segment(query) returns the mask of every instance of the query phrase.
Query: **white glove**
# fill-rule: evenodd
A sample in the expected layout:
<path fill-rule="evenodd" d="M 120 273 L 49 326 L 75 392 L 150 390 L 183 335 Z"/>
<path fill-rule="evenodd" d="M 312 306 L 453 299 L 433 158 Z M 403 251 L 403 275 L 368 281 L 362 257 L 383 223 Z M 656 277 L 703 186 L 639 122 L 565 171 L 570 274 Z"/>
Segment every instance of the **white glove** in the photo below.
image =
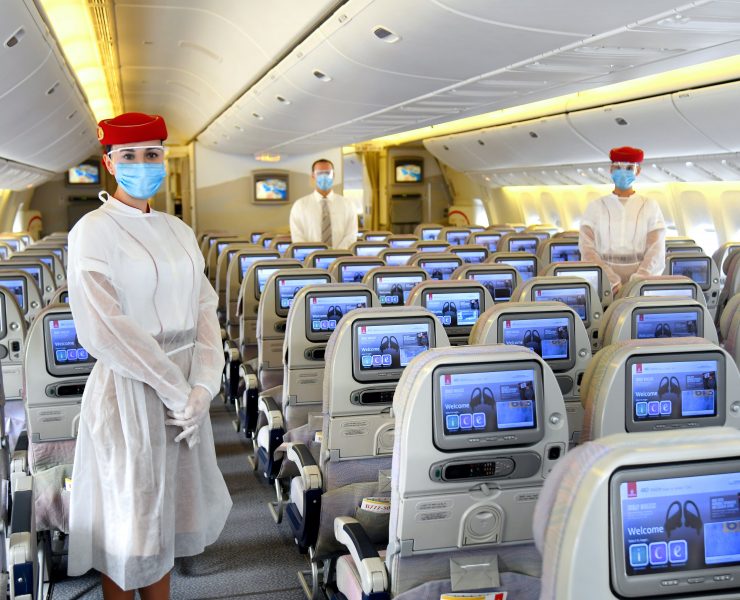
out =
<path fill-rule="evenodd" d="M 165 421 L 166 425 L 176 426 L 181 427 L 183 431 L 173 440 L 178 443 L 184 439 L 186 440 L 190 448 L 194 447 L 199 441 L 199 426 L 209 411 L 212 398 L 211 393 L 203 386 L 197 385 L 192 388 L 185 407 L 183 411 L 166 411 L 170 419 Z"/>

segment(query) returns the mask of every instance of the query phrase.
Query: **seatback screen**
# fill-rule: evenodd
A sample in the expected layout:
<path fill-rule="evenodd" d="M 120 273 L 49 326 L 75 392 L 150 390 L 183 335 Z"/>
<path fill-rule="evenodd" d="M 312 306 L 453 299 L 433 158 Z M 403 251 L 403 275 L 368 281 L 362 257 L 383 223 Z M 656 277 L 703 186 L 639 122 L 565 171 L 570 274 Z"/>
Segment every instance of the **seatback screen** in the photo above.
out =
<path fill-rule="evenodd" d="M 8 249 L 4 246 L 0 246 L 0 258 L 4 259 L 8 259 L 9 253 Z"/>
<path fill-rule="evenodd" d="M 535 374 L 533 369 L 443 374 L 439 376 L 439 386 L 440 394 L 438 400 L 441 404 L 445 436 L 467 435 L 471 433 L 494 433 L 513 430 L 532 429 L 537 428 L 537 414 L 535 398 Z"/>
<path fill-rule="evenodd" d="M 325 269 L 326 270 L 330 267 L 333 262 L 337 260 L 338 256 L 317 256 L 314 261 L 315 268 Z"/>
<path fill-rule="evenodd" d="M 509 246 L 508 251 L 513 252 L 525 252 L 535 254 L 537 250 L 538 243 L 538 239 L 515 239 L 509 239 Z"/>
<path fill-rule="evenodd" d="M 388 235 L 384 234 L 367 234 L 364 239 L 369 242 L 385 242 L 387 241 Z"/>
<path fill-rule="evenodd" d="M 432 318 L 425 319 L 398 319 L 394 322 L 382 324 L 369 324 L 357 323 L 353 331 L 354 343 L 354 378 L 359 381 L 369 381 L 398 379 L 402 371 L 413 358 L 433 345 L 431 340 L 434 334 Z"/>
<path fill-rule="evenodd" d="M 421 240 L 428 241 L 437 240 L 440 232 L 442 228 L 426 228 L 422 230 Z"/>
<path fill-rule="evenodd" d="M 59 259 L 61 262 L 63 259 L 63 251 L 60 249 L 52 249 L 52 251 Z"/>
<path fill-rule="evenodd" d="M 9 246 L 10 246 L 13 252 L 18 252 L 20 248 L 20 243 L 18 240 L 10 239 L 3 239 L 2 241 Z"/>
<path fill-rule="evenodd" d="M 271 243 L 273 239 L 272 237 L 265 237 L 267 238 L 263 238 L 263 246 L 265 249 L 269 248 Z"/>
<path fill-rule="evenodd" d="M 239 257 L 240 265 L 240 282 L 245 277 L 251 265 L 258 261 L 263 260 L 273 260 L 279 258 L 274 255 L 258 255 L 260 254 L 250 255 L 246 254 Z M 263 283 L 261 290 L 264 286 Z"/>
<path fill-rule="evenodd" d="M 425 253 L 439 253 L 446 252 L 449 248 L 441 243 L 440 245 L 434 244 L 422 244 L 418 245 L 416 249 L 420 252 Z"/>
<path fill-rule="evenodd" d="M 315 247 L 297 247 L 293 249 L 293 258 L 301 262 L 302 262 L 313 252 L 326 249 L 322 246 Z"/>
<path fill-rule="evenodd" d="M 431 279 L 440 280 L 447 280 L 451 279 L 452 273 L 461 265 L 456 261 L 439 261 L 419 260 L 419 266 L 426 271 Z"/>
<path fill-rule="evenodd" d="M 413 253 L 404 254 L 398 253 L 389 253 L 384 256 L 385 263 L 389 266 L 405 266 L 413 255 Z"/>
<path fill-rule="evenodd" d="M 220 255 L 225 249 L 228 246 L 229 242 L 219 242 L 217 245 L 217 255 Z"/>
<path fill-rule="evenodd" d="M 382 251 L 389 247 L 386 245 L 364 245 L 362 246 L 357 246 L 355 249 L 355 254 L 358 256 L 376 256 Z"/>
<path fill-rule="evenodd" d="M 711 275 L 710 260 L 708 257 L 702 258 L 673 258 L 671 261 L 671 275 L 682 275 L 691 279 L 699 285 L 705 290 L 709 289 Z"/>
<path fill-rule="evenodd" d="M 527 281 L 536 275 L 536 259 L 514 259 L 506 258 L 495 261 L 502 264 L 507 264 L 515 268 L 519 273 L 522 281 Z"/>
<path fill-rule="evenodd" d="M 510 301 L 513 290 L 515 287 L 515 277 L 513 273 L 492 272 L 488 273 L 480 272 L 472 272 L 468 277 L 483 284 L 490 294 L 495 302 L 506 302 Z"/>
<path fill-rule="evenodd" d="M 438 291 L 430 290 L 423 293 L 422 304 L 439 318 L 445 328 L 451 333 L 469 333 L 470 329 L 476 322 L 480 315 L 483 302 L 483 294 L 480 290 Z"/>
<path fill-rule="evenodd" d="M 573 322 L 565 316 L 561 317 L 523 318 L 519 319 L 512 316 L 503 320 L 502 334 L 501 338 L 504 344 L 511 345 L 520 345 L 528 348 L 546 360 L 551 361 L 569 361 Z"/>
<path fill-rule="evenodd" d="M 578 244 L 550 244 L 550 262 L 573 262 L 581 260 L 581 255 Z"/>
<path fill-rule="evenodd" d="M 251 243 L 253 244 L 257 244 L 257 241 L 258 243 L 260 237 L 262 236 L 263 232 L 255 232 L 250 235 Z"/>
<path fill-rule="evenodd" d="M 409 274 L 407 275 L 389 275 L 377 276 L 374 280 L 375 290 L 380 300 L 381 305 L 388 306 L 397 306 L 405 304 L 412 289 L 424 280 L 423 274 Z"/>
<path fill-rule="evenodd" d="M 478 264 L 482 263 L 486 260 L 487 256 L 487 252 L 480 250 L 461 250 L 454 253 L 462 259 L 464 263 L 474 264 Z"/>
<path fill-rule="evenodd" d="M 278 242 L 276 245 L 276 249 L 281 255 L 285 253 L 288 248 L 291 244 L 291 242 L 289 241 L 286 241 L 282 242 Z"/>
<path fill-rule="evenodd" d="M 303 287 L 310 285 L 316 285 L 328 283 L 328 277 L 320 277 L 292 278 L 277 277 L 276 282 L 276 304 L 277 314 L 286 315 L 289 309 L 292 305 L 296 295 Z"/>
<path fill-rule="evenodd" d="M 720 593 L 722 588 L 737 589 L 740 568 L 740 462 L 730 461 L 681 464 L 625 469 L 615 473 L 610 483 L 611 528 L 610 545 L 614 559 L 611 570 L 612 586 L 624 597 L 652 598 L 664 595 L 675 595 L 680 582 L 685 593 L 690 590 L 690 597 L 698 597 L 711 592 Z"/>
<path fill-rule="evenodd" d="M 362 282 L 365 275 L 372 269 L 384 265 L 381 263 L 350 263 L 341 265 L 340 270 L 340 276 L 341 282 L 353 282 L 358 283 Z"/>
<path fill-rule="evenodd" d="M 309 340 L 318 341 L 327 339 L 336 328 L 342 317 L 357 308 L 365 308 L 369 306 L 369 293 L 326 295 L 315 295 L 311 292 L 307 297 L 307 336 Z"/>
<path fill-rule="evenodd" d="M 59 299 L 61 303 L 69 303 L 69 294 L 66 290 L 60 294 Z"/>
<path fill-rule="evenodd" d="M 701 337 L 703 333 L 703 324 L 700 320 L 700 313 L 697 309 L 687 310 L 680 309 L 673 311 L 649 309 L 638 309 L 633 312 L 633 338 L 640 339 L 681 337 Z"/>
<path fill-rule="evenodd" d="M 72 318 L 62 318 L 58 319 L 49 319 L 47 322 L 49 337 L 52 348 L 54 359 L 55 366 L 62 366 L 79 363 L 91 363 L 95 361 L 82 346 L 77 338 L 76 328 Z"/>
<path fill-rule="evenodd" d="M 45 264 L 53 273 L 54 271 L 54 261 L 53 257 L 49 256 L 37 256 L 38 260 L 39 260 Z"/>
<path fill-rule="evenodd" d="M 18 270 L 25 272 L 31 275 L 41 290 L 43 289 L 42 280 L 42 268 L 39 266 L 24 266 L 18 265 Z"/>
<path fill-rule="evenodd" d="M 557 269 L 554 275 L 561 277 L 579 277 L 586 280 L 597 293 L 600 293 L 601 287 L 601 274 L 599 269 Z"/>
<path fill-rule="evenodd" d="M 479 234 L 474 237 L 474 243 L 486 246 L 491 252 L 495 252 L 497 248 L 499 242 L 502 236 L 498 234 Z"/>
<path fill-rule="evenodd" d="M 468 231 L 451 231 L 446 233 L 446 240 L 450 245 L 455 246 L 465 245 L 470 234 Z"/>
<path fill-rule="evenodd" d="M 690 360 L 658 362 L 631 362 L 629 374 L 629 392 L 633 422 L 638 423 L 688 419 L 693 420 L 718 416 L 718 404 L 724 404 L 724 397 L 720 397 L 718 385 L 719 371 L 719 360 Z"/>
<path fill-rule="evenodd" d="M 9 291 L 16 299 L 23 313 L 27 312 L 27 304 L 26 300 L 27 296 L 26 291 L 26 279 L 2 278 L 0 281 L 0 285 Z"/>
<path fill-rule="evenodd" d="M 391 239 L 389 243 L 391 248 L 408 248 L 414 245 L 417 240 L 413 239 Z"/>
<path fill-rule="evenodd" d="M 565 304 L 572 308 L 585 323 L 589 322 L 588 308 L 589 300 L 589 290 L 591 289 L 586 286 L 574 286 L 569 288 L 547 287 L 539 287 L 533 290 L 533 299 L 535 302 L 550 301 L 557 301 Z"/>

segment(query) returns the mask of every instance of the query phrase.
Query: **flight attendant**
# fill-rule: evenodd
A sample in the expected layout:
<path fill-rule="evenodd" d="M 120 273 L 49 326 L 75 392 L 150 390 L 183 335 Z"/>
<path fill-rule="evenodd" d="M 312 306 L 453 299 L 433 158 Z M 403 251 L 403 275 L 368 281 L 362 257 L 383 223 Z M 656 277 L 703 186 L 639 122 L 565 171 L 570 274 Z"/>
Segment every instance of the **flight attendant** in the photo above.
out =
<path fill-rule="evenodd" d="M 98 136 L 105 149 L 103 162 L 118 184 L 114 194 L 99 193 L 104 205 L 83 217 L 69 235 L 69 300 L 81 344 L 97 359 L 83 394 L 74 466 L 70 510 L 69 575 L 80 575 L 93 568 L 101 572 L 105 600 L 132 599 L 137 588 L 143 600 L 169 599 L 169 573 L 176 557 L 197 555 L 218 538 L 233 503 L 217 465 L 209 413 L 210 400 L 218 393 L 224 360 L 216 311 L 217 296 L 203 273 L 205 264 L 192 230 L 179 219 L 150 209 L 148 203 L 165 178 L 163 141 L 168 137 L 165 123 L 161 116 L 129 112 L 99 123 Z"/>
<path fill-rule="evenodd" d="M 357 240 L 357 216 L 352 201 L 333 192 L 332 187 L 334 183 L 334 167 L 332 162 L 327 159 L 319 159 L 312 164 L 312 180 L 315 186 L 314 192 L 297 200 L 292 207 L 290 215 L 291 238 L 293 243 L 306 242 L 326 243 L 330 248 L 346 249 Z"/>
<path fill-rule="evenodd" d="M 601 263 L 615 293 L 624 284 L 633 278 L 662 274 L 665 267 L 665 222 L 659 206 L 655 200 L 636 193 L 633 187 L 634 180 L 639 176 L 644 155 L 641 149 L 629 147 L 621 147 L 610 150 L 611 168 L 611 177 L 614 183 L 614 189 L 612 193 L 594 201 L 588 206 L 581 221 L 579 245 L 583 261 Z"/>

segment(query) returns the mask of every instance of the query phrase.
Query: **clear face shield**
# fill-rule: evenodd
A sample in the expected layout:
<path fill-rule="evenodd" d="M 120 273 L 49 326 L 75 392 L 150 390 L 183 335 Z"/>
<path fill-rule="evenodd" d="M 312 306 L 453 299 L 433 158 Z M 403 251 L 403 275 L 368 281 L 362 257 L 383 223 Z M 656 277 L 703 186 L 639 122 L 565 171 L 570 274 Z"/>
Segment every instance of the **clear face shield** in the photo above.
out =
<path fill-rule="evenodd" d="M 333 169 L 318 169 L 314 171 L 314 178 L 316 182 L 316 186 L 323 191 L 328 191 L 332 188 L 334 181 L 334 173 Z"/>
<path fill-rule="evenodd" d="M 108 158 L 115 164 L 151 163 L 155 164 L 164 162 L 165 156 L 165 148 L 160 144 L 155 146 L 139 146 L 125 147 L 113 149 L 107 153 Z"/>

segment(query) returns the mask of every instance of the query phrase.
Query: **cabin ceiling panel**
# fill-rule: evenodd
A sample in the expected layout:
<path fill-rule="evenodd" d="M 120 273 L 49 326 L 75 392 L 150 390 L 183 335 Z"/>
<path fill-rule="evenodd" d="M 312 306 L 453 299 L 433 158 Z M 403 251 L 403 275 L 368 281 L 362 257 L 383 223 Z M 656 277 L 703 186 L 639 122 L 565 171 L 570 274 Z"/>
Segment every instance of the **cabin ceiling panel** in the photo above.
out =
<path fill-rule="evenodd" d="M 734 82 L 719 86 L 704 89 L 690 90 L 673 94 L 673 102 L 680 113 L 716 143 L 733 151 L 740 151 L 740 120 L 736 114 L 740 105 L 740 82 Z"/>
<path fill-rule="evenodd" d="M 31 186 L 36 186 L 41 184 L 48 180 L 52 175 L 51 173 L 36 169 L 23 165 L 0 159 L 0 189 L 21 190 Z"/>

